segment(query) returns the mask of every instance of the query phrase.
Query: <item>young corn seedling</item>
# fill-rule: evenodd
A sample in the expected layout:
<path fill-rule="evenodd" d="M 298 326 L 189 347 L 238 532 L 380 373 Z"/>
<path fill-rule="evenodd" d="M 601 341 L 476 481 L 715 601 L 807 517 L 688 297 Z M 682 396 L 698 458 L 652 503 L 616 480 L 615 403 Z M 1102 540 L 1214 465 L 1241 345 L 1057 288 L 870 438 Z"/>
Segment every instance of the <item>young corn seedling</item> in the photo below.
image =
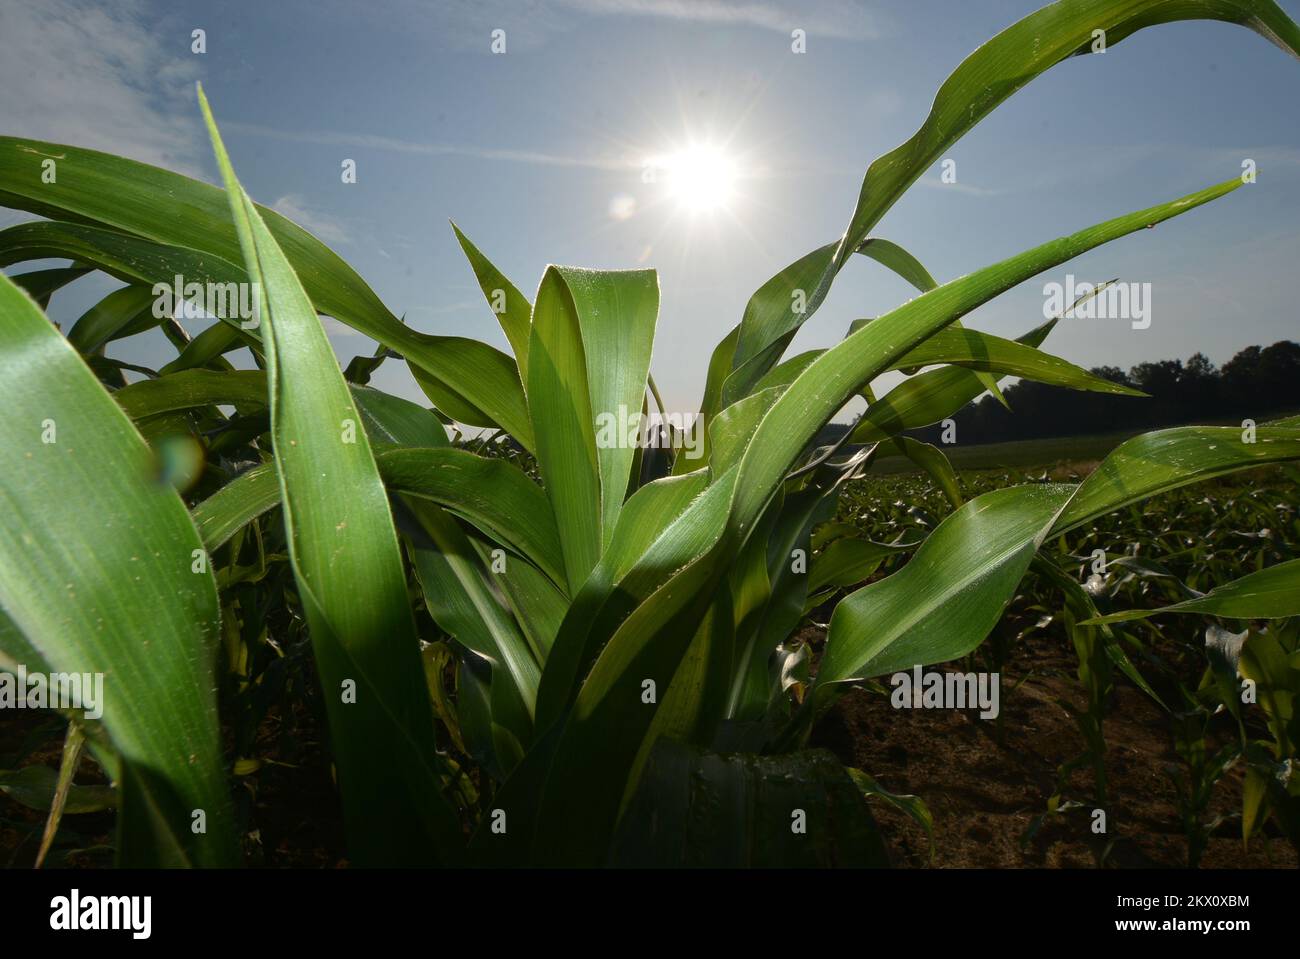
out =
<path fill-rule="evenodd" d="M 870 166 L 845 231 L 764 282 L 710 360 L 696 457 L 653 454 L 608 427 L 657 403 L 649 371 L 660 297 L 656 273 L 548 267 L 530 299 L 457 229 L 458 238 L 513 355 L 465 338 L 421 334 L 404 325 L 343 260 L 307 232 L 247 197 L 202 100 L 224 188 L 95 151 L 13 137 L 0 138 L 0 203 L 47 217 L 0 231 L 0 265 L 60 257 L 74 266 L 0 280 L 0 372 L 14 387 L 0 453 L 0 646 L 4 663 L 105 674 L 113 686 L 89 743 L 120 785 L 119 854 L 122 863 L 225 865 L 239 860 L 214 688 L 216 652 L 226 640 L 225 668 L 244 681 L 250 645 L 300 632 L 310 638 L 352 860 L 360 864 L 883 864 L 885 852 L 862 795 L 882 792 L 806 742 L 815 722 L 850 685 L 969 655 L 991 631 L 1042 544 L 1125 506 L 1202 479 L 1300 457 L 1300 429 L 1294 421 L 1262 425 L 1250 444 L 1232 427 L 1183 427 L 1130 439 L 1083 482 L 1012 485 L 964 501 L 945 455 L 902 434 L 946 418 L 1009 375 L 1073 389 L 1135 393 L 1039 349 L 1055 320 L 1013 341 L 961 327 L 962 317 L 1017 284 L 1094 248 L 1230 195 L 1241 177 L 1088 226 L 942 284 L 910 253 L 872 232 L 882 216 L 948 148 L 1011 94 L 1060 61 L 1165 22 L 1201 17 L 1245 25 L 1297 56 L 1300 31 L 1271 0 L 1066 0 L 1032 14 L 980 47 L 944 83 L 918 132 Z M 879 450 L 902 451 L 940 482 L 954 508 L 917 543 L 877 544 L 848 535 L 814 553 L 811 537 L 847 484 L 867 475 Z M 911 282 L 919 296 L 854 329 L 835 347 L 782 358 L 841 272 L 871 260 Z M 190 341 L 149 307 L 178 274 L 202 293 L 251 291 L 250 309 L 209 308 L 219 320 Z M 846 593 L 836 604 L 816 674 L 805 673 L 790 638 L 806 612 L 895 553 L 911 556 L 886 577 Z M 173 334 L 177 358 L 129 386 L 102 344 L 153 324 Z M 91 269 L 125 283 L 63 335 L 40 312 L 49 295 Z M 404 361 L 437 413 L 364 385 L 377 363 Z M 380 343 L 380 353 L 340 368 L 318 320 L 325 314 Z M 819 431 L 855 396 L 869 404 L 842 446 L 817 447 Z M 1291 597 L 1257 609 L 1246 596 L 1229 616 L 1294 616 L 1294 565 L 1264 571 L 1292 585 Z M 444 421 L 500 432 L 513 452 L 448 439 Z M 175 435 L 196 438 L 208 467 L 185 469 Z M 880 397 L 871 384 L 886 372 L 920 370 Z M 248 348 L 258 368 L 234 371 L 224 354 Z M 60 175 L 47 185 L 32 171 L 57 154 Z M 270 582 L 279 593 L 268 619 L 255 606 Z M 165 476 L 193 478 L 187 499 L 157 475 Z M 448 745 L 477 767 L 476 789 Z M 451 638 L 422 659 L 421 640 Z"/>
<path fill-rule="evenodd" d="M 1234 740 L 1215 750 L 1210 747 L 1209 738 L 1212 715 L 1193 693 L 1179 689 L 1183 697 L 1180 710 L 1171 715 L 1175 750 L 1183 766 L 1170 763 L 1167 772 L 1178 791 L 1178 805 L 1183 828 L 1188 842 L 1187 864 L 1189 868 L 1198 868 L 1214 830 L 1225 820 L 1223 816 L 1207 819 L 1207 813 L 1214 787 L 1241 755 L 1240 745 Z"/>

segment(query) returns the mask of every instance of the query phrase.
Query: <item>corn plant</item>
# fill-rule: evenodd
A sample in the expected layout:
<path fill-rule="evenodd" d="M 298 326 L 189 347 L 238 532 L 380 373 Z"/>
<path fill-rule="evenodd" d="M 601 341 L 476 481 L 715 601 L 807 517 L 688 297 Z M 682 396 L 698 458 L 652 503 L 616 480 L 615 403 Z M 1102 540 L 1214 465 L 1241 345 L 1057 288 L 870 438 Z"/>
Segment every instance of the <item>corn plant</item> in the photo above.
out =
<path fill-rule="evenodd" d="M 1197 868 L 1214 831 L 1226 817 L 1206 818 L 1213 789 L 1240 756 L 1240 745 L 1232 741 L 1214 751 L 1209 744 L 1209 729 L 1213 714 L 1203 707 L 1195 695 L 1179 690 L 1184 693 L 1181 708 L 1172 716 L 1175 749 L 1184 766 L 1170 763 L 1167 772 L 1178 792 L 1177 799 L 1183 829 L 1188 841 L 1188 868 Z"/>
<path fill-rule="evenodd" d="M 1239 740 L 1223 751 L 1246 757 L 1246 771 L 1241 814 L 1243 842 L 1261 833 L 1266 823 L 1274 820 L 1295 849 L 1300 849 L 1300 781 L 1292 774 L 1300 755 L 1297 744 L 1300 725 L 1295 708 L 1300 695 L 1300 654 L 1300 620 L 1292 618 L 1272 623 L 1265 629 L 1250 628 L 1236 634 L 1215 625 L 1206 632 L 1206 652 L 1210 665 L 1199 693 L 1231 715 L 1237 726 Z M 1247 721 L 1246 711 L 1254 706 L 1262 712 L 1266 736 L 1258 735 Z M 1258 583 L 1267 572 L 1246 577 Z"/>
<path fill-rule="evenodd" d="M 712 355 L 700 408 L 708 428 L 700 462 L 601 439 L 601 414 L 647 409 L 657 397 L 649 374 L 660 290 L 655 272 L 547 267 L 531 301 L 458 229 L 457 237 L 512 350 L 408 329 L 344 261 L 303 229 L 247 197 L 200 96 L 225 189 L 110 155 L 14 137 L 0 138 L 0 203 L 47 218 L 0 230 L 0 266 L 55 257 L 72 265 L 0 280 L 0 373 L 12 386 L 0 474 L 0 666 L 104 673 L 109 687 L 102 718 L 73 720 L 120 790 L 118 854 L 122 863 L 221 865 L 239 860 L 214 688 L 231 676 L 246 684 L 256 648 L 284 629 L 310 636 L 352 860 L 360 864 L 879 864 L 885 856 L 862 794 L 878 794 L 869 777 L 805 746 L 816 720 L 853 683 L 970 654 L 991 631 L 1043 543 L 1128 505 L 1199 480 L 1300 457 L 1300 422 L 1263 424 L 1249 443 L 1234 427 L 1184 427 L 1140 436 L 1120 446 L 1084 482 L 1013 485 L 963 501 L 950 464 L 939 450 L 902 434 L 945 418 L 1008 376 L 1115 394 L 1135 393 L 1039 349 L 1056 320 L 1009 340 L 961 327 L 960 318 L 1015 285 L 1091 249 L 1230 195 L 1241 177 L 1082 229 L 941 285 L 910 252 L 872 233 L 878 221 L 942 153 L 1011 94 L 1060 61 L 1159 23 L 1195 18 L 1239 23 L 1300 56 L 1300 29 L 1270 0 L 1063 0 L 1025 18 L 980 47 L 951 74 L 914 137 L 870 165 L 845 232 L 763 283 Z M 845 485 L 865 478 L 880 450 L 903 452 L 948 490 L 953 509 L 920 542 L 879 544 L 849 535 L 812 545 Z M 837 346 L 782 358 L 843 269 L 871 259 L 915 285 L 917 297 L 852 330 Z M 176 277 L 256 293 L 256 322 L 225 315 L 191 340 L 172 316 L 154 316 L 155 287 Z M 1294 563 L 1263 571 L 1279 588 L 1266 596 L 1228 583 L 1200 599 L 1199 611 L 1260 619 L 1298 614 Z M 62 334 L 40 312 L 56 290 L 95 269 L 125 283 Z M 177 358 L 130 385 L 103 345 L 156 325 L 176 344 Z M 404 361 L 436 412 L 364 385 L 378 362 Z M 380 351 L 340 369 L 318 317 L 326 314 L 378 342 Z M 791 636 L 811 607 L 838 598 L 815 674 Z M 816 446 L 821 429 L 855 396 L 869 403 L 843 445 Z M 449 442 L 444 420 L 493 431 L 491 441 Z M 890 575 L 855 589 L 886 555 L 911 555 Z M 913 374 L 881 397 L 871 383 L 893 369 Z M 235 371 L 225 354 L 247 348 L 257 369 Z M 54 183 L 39 176 L 47 159 L 59 164 Z M 196 445 L 207 468 L 185 468 Z"/>

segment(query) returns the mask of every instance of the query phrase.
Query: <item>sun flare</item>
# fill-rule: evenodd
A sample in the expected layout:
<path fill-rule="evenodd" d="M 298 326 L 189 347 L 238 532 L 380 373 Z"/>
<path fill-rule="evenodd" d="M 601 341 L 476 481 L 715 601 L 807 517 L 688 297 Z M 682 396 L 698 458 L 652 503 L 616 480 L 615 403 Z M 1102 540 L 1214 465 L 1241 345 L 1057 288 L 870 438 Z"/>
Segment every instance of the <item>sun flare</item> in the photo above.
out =
<path fill-rule="evenodd" d="M 735 197 L 739 171 L 737 163 L 721 149 L 708 145 L 693 145 L 656 158 L 659 175 L 668 195 L 687 213 L 706 213 L 725 208 Z"/>

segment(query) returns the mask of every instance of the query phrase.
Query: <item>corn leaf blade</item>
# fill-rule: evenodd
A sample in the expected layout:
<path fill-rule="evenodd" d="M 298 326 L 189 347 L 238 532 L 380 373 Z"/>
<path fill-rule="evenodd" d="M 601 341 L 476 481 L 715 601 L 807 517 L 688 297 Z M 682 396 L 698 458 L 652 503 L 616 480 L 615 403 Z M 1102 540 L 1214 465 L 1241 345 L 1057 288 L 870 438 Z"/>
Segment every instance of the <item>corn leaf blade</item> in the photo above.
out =
<path fill-rule="evenodd" d="M 267 349 L 273 440 L 292 567 L 309 625 L 329 715 L 332 743 L 352 855 L 362 864 L 393 864 L 456 860 L 459 853 L 459 823 L 441 789 L 431 710 L 390 507 L 364 431 L 355 429 L 360 417 L 314 309 L 289 262 L 236 179 L 201 89 L 201 104 L 222 173 L 248 271 L 262 291 L 262 331 Z M 347 437 L 348 421 L 356 432 Z"/>
<path fill-rule="evenodd" d="M 5 649 L 12 666 L 28 662 L 24 654 L 34 648 L 50 671 L 104 674 L 103 723 L 133 782 L 118 829 L 121 862 L 140 865 L 233 865 L 237 855 L 217 723 L 212 660 L 218 636 L 218 594 L 198 536 L 175 490 L 154 480 L 154 464 L 148 447 L 63 337 L 7 278 L 0 277 L 0 372 L 13 389 L 7 414 L 0 421 L 0 606 L 13 631 L 26 639 Z M 191 811 L 206 812 L 207 832 L 191 831 Z"/>

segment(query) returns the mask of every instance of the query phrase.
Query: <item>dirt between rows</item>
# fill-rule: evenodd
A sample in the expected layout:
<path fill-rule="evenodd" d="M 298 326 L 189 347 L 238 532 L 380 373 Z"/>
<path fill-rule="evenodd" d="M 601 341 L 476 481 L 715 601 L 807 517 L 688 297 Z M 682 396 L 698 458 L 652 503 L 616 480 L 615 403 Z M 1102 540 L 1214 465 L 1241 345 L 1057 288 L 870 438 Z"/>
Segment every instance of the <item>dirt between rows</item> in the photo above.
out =
<path fill-rule="evenodd" d="M 1058 766 L 1082 751 L 1083 740 L 1061 701 L 1083 706 L 1073 654 L 1063 638 L 1044 633 L 1023 638 L 1002 673 L 1001 723 L 978 718 L 977 710 L 893 709 L 887 696 L 857 688 L 843 697 L 814 730 L 811 745 L 831 749 L 843 763 L 867 771 L 887 791 L 919 795 L 927 803 L 934 821 L 934 855 L 922 827 L 877 799 L 871 802 L 895 867 L 1095 868 L 1097 844 L 1086 809 L 1051 818 L 1023 849 L 1020 839 L 1055 790 Z M 1177 762 L 1164 713 L 1145 695 L 1119 677 L 1104 727 L 1111 797 L 1106 837 L 1114 842 L 1106 864 L 1124 869 L 1186 866 L 1187 845 L 1179 820 L 1175 787 L 1164 769 Z M 244 843 L 249 865 L 327 868 L 347 865 L 341 822 L 322 737 L 305 711 L 294 718 L 302 743 L 293 765 L 266 765 L 236 794 L 245 821 L 256 830 Z M 1243 850 L 1239 818 L 1227 818 L 1210 840 L 1201 865 L 1206 868 L 1297 867 L 1296 851 L 1278 834 L 1257 838 Z M 102 866 L 111 863 L 112 813 L 68 816 L 51 865 Z M 0 867 L 31 867 L 44 816 L 0 795 Z M 12 751 L 49 716 L 27 710 L 0 725 L 0 756 Z M 1209 815 L 1229 815 L 1240 809 L 1243 772 L 1239 763 L 1215 788 Z M 26 760 L 57 767 L 61 740 L 55 736 Z M 1091 771 L 1081 769 L 1072 776 L 1069 793 L 1080 798 L 1092 795 Z M 259 746 L 275 756 L 279 717 L 273 712 Z M 104 781 L 92 762 L 83 759 L 77 782 Z M 818 649 L 825 634 L 810 627 L 800 637 Z"/>
<path fill-rule="evenodd" d="M 1119 677 L 1104 724 L 1110 799 L 1105 838 L 1092 835 L 1091 807 L 1049 818 L 1030 842 L 1022 847 L 1021 839 L 1056 789 L 1058 767 L 1083 752 L 1083 738 L 1062 700 L 1080 709 L 1087 703 L 1075 676 L 1076 660 L 1065 640 L 1045 634 L 1023 638 L 1001 676 L 1000 723 L 979 718 L 977 709 L 894 709 L 887 696 L 857 688 L 843 697 L 813 731 L 812 745 L 830 749 L 842 762 L 868 772 L 888 792 L 920 795 L 930 809 L 934 828 L 934 855 L 922 826 L 877 799 L 871 803 L 896 867 L 1096 868 L 1095 853 L 1107 838 L 1113 842 L 1106 865 L 1124 868 L 1186 867 L 1187 847 L 1168 765 L 1179 763 L 1164 713 L 1143 693 Z M 1230 816 L 1214 831 L 1201 862 L 1202 868 L 1297 867 L 1297 856 L 1291 844 L 1273 829 L 1243 848 L 1239 815 L 1244 774 L 1240 761 L 1215 787 L 1207 818 Z M 1091 770 L 1078 770 L 1070 778 L 1066 798 L 1093 796 Z M 803 637 L 817 646 L 819 633 L 808 629 Z"/>

